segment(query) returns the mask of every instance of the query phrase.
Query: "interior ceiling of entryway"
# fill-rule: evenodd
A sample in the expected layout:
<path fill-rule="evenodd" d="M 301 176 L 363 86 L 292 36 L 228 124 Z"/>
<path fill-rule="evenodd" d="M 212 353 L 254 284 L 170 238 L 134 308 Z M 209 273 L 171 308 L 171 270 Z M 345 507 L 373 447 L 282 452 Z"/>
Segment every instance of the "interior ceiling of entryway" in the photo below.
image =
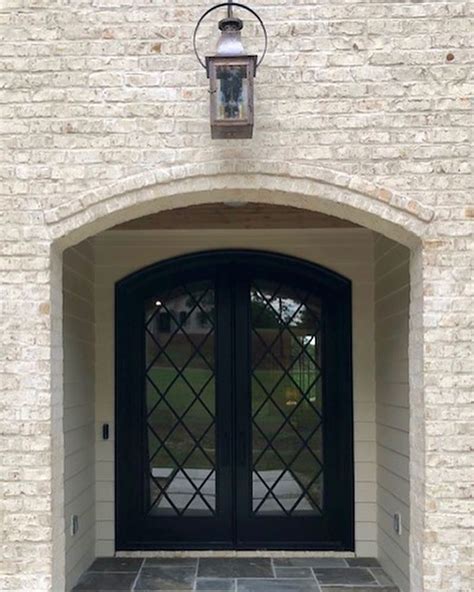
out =
<path fill-rule="evenodd" d="M 213 203 L 170 210 L 138 218 L 114 227 L 113 230 L 142 230 L 165 229 L 201 229 L 224 228 L 324 228 L 355 228 L 359 226 L 348 221 L 321 213 L 289 207 L 258 203 L 232 204 Z"/>

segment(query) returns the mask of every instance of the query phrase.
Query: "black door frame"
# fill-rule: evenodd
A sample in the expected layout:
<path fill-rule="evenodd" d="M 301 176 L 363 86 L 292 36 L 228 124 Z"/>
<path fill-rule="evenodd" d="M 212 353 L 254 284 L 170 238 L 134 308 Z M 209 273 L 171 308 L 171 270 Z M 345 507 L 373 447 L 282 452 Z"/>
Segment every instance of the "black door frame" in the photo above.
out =
<path fill-rule="evenodd" d="M 351 291 L 351 282 L 338 274 L 308 261 L 263 251 L 237 250 L 218 250 L 195 253 L 166 260 L 140 270 L 116 283 L 116 316 L 115 399 L 116 433 L 115 442 L 116 550 L 153 549 L 250 549 L 263 548 L 286 549 L 354 550 L 354 482 L 352 390 Z M 258 519 L 275 541 L 258 541 L 258 530 L 247 524 L 247 532 L 257 531 L 253 541 L 228 540 L 229 519 L 235 537 L 237 516 L 230 496 L 222 496 L 221 518 L 227 514 L 227 520 L 217 518 L 212 526 L 218 540 L 209 540 L 209 518 L 192 518 L 192 543 L 177 528 L 173 544 L 155 540 L 152 529 L 147 533 L 145 522 L 139 523 L 136 517 L 141 515 L 139 479 L 129 476 L 144 474 L 143 455 L 134 454 L 134 450 L 143 448 L 143 397 L 133 398 L 129 393 L 141 393 L 143 386 L 141 374 L 130 370 L 140 368 L 143 358 L 143 300 L 152 295 L 158 279 L 172 285 L 185 275 L 187 283 L 204 276 L 215 277 L 218 267 L 239 263 L 252 269 L 253 274 L 283 274 L 310 285 L 312 292 L 325 298 L 327 315 L 333 325 L 326 327 L 326 334 L 335 337 L 327 340 L 325 355 L 334 361 L 335 366 L 331 371 L 332 380 L 324 382 L 325 416 L 336 418 L 339 437 L 337 446 L 326 447 L 326 429 L 325 434 L 325 458 L 329 460 L 327 477 L 338 483 L 331 493 L 332 522 L 321 527 L 322 538 L 295 542 L 278 540 L 279 520 L 266 518 Z M 234 373 L 232 359 L 248 356 L 245 335 L 237 342 L 244 344 L 239 351 L 230 351 L 234 343 L 231 334 L 241 329 L 230 316 L 217 325 L 217 343 L 222 346 L 216 365 L 216 416 L 220 418 L 217 424 L 217 463 L 219 470 L 230 471 L 230 459 L 248 457 L 250 450 L 250 433 L 245 434 L 244 449 L 241 441 L 229 443 L 223 435 L 224 422 L 234 421 L 235 408 L 224 405 L 218 389 L 223 382 L 219 377 L 231 376 L 232 387 L 240 392 L 249 392 L 249 377 Z M 242 298 L 236 298 L 234 309 L 241 320 L 247 313 Z M 173 521 L 156 517 L 168 529 L 173 530 Z M 219 274 L 217 282 L 229 282 L 225 274 Z M 240 508 L 239 520 L 245 522 L 245 512 Z M 234 484 L 229 473 L 222 482 Z M 229 306 L 221 306 L 221 314 L 228 314 Z"/>

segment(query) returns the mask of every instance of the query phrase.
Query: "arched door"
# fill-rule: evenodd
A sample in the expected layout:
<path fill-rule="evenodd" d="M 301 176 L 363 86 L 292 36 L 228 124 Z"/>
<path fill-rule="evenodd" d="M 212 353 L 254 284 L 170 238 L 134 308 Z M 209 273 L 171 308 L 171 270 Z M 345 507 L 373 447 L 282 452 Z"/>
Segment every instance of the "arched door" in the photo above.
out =
<path fill-rule="evenodd" d="M 117 284 L 116 379 L 116 531 L 118 549 L 266 549 L 353 549 L 353 489 L 350 282 L 326 269 L 288 257 L 252 251 L 219 251 L 186 256 L 161 263 L 130 276 Z"/>

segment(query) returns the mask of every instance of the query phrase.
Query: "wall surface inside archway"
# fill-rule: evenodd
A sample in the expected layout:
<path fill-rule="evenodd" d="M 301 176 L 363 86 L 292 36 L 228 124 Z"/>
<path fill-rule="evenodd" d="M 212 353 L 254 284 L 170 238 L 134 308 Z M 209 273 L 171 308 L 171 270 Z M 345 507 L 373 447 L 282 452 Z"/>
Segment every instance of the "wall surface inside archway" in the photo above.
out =
<path fill-rule="evenodd" d="M 409 439 L 410 395 L 408 357 L 410 293 L 410 252 L 404 247 L 379 235 L 374 240 L 374 301 L 376 392 L 377 490 L 377 521 L 378 555 L 381 562 L 403 591 L 410 590 L 410 479 L 410 444 Z M 398 533 L 394 527 L 394 517 L 397 513 L 400 517 L 401 528 Z"/>
<path fill-rule="evenodd" d="M 95 557 L 95 530 L 96 498 L 95 460 L 96 456 L 95 403 L 95 280 L 96 274 L 94 248 L 90 240 L 65 251 L 63 258 L 63 389 L 64 474 L 63 478 L 64 496 L 63 513 L 66 527 L 65 554 L 66 590 L 70 589 L 72 584 L 90 565 Z M 73 515 L 78 518 L 77 532 L 71 532 Z"/>
<path fill-rule="evenodd" d="M 295 3 L 291 0 L 257 6 L 270 34 L 270 51 L 256 79 L 256 130 L 252 141 L 214 142 L 209 136 L 207 79 L 192 56 L 191 29 L 204 5 L 187 0 L 123 0 L 119 2 L 11 0 L 1 7 L 1 62 L 3 71 L 0 187 L 0 319 L 1 455 L 8 460 L 2 471 L 0 587 L 10 590 L 62 591 L 64 535 L 61 485 L 62 421 L 61 250 L 119 222 L 165 207 L 184 206 L 202 192 L 215 202 L 236 198 L 231 192 L 279 191 L 282 205 L 291 194 L 300 206 L 342 216 L 411 247 L 410 390 L 413 476 L 411 560 L 418 572 L 412 577 L 415 592 L 450 592 L 471 588 L 472 535 L 466 528 L 469 516 L 465 477 L 472 469 L 466 423 L 472 398 L 472 297 L 473 207 L 471 190 L 471 109 L 469 75 L 472 68 L 470 4 L 464 0 L 369 2 L 360 1 Z M 215 22 L 202 30 L 202 41 L 216 38 Z M 260 48 L 248 25 L 249 50 Z"/>

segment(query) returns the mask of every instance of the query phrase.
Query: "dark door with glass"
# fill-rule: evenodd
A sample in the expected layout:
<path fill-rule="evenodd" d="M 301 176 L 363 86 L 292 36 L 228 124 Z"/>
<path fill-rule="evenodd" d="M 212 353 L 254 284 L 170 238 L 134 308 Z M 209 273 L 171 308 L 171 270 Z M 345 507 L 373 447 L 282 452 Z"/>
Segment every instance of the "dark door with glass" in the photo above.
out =
<path fill-rule="evenodd" d="M 351 366 L 351 297 L 349 281 L 327 270 L 289 257 L 250 251 L 222 251 L 180 257 L 141 271 L 117 284 L 116 371 L 116 524 L 117 549 L 214 549 L 353 549 L 353 487 Z"/>

